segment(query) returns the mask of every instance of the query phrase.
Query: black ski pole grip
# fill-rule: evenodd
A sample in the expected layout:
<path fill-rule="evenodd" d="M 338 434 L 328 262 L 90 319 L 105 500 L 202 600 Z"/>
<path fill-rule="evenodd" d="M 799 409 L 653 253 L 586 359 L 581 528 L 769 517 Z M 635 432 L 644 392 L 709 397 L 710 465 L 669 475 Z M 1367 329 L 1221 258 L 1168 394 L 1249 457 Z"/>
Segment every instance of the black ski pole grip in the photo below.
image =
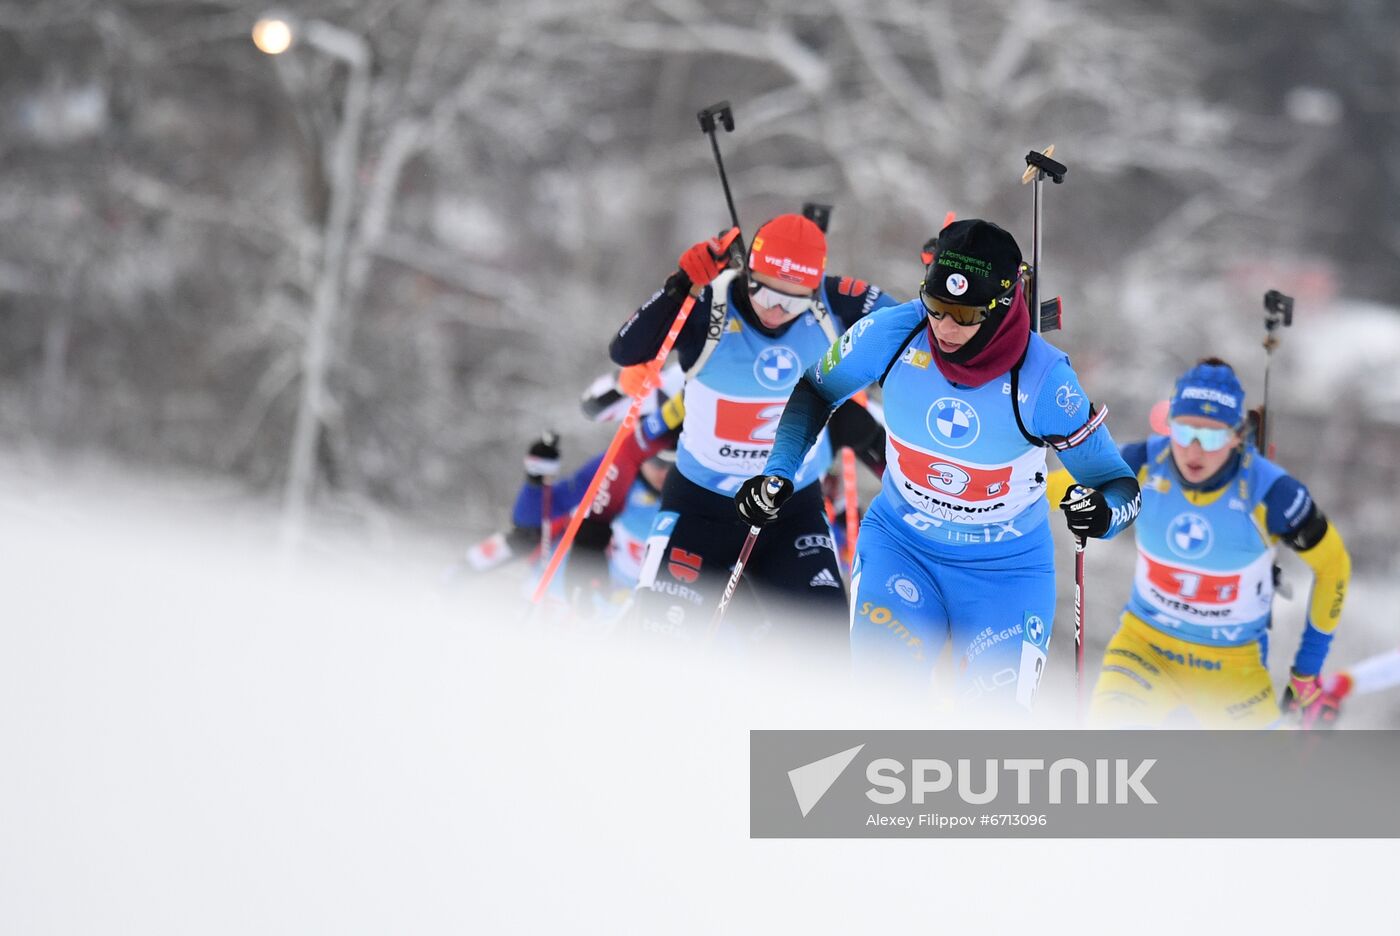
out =
<path fill-rule="evenodd" d="M 1264 306 L 1268 314 L 1266 318 L 1266 327 L 1271 330 L 1281 324 L 1286 328 L 1292 325 L 1294 298 L 1277 290 L 1270 290 L 1265 293 L 1264 300 Z"/>
<path fill-rule="evenodd" d="M 829 222 L 833 206 L 828 204 L 808 202 L 803 205 L 802 212 L 803 217 L 813 221 L 825 234 L 828 230 Z"/>
<path fill-rule="evenodd" d="M 1063 183 L 1064 177 L 1068 170 L 1066 166 L 1043 153 L 1031 150 L 1024 159 L 1028 166 L 1034 167 L 1049 176 L 1054 183 L 1058 184 Z"/>
<path fill-rule="evenodd" d="M 730 101 L 724 100 L 700 110 L 698 114 L 698 119 L 703 133 L 711 134 L 716 131 L 716 118 L 726 132 L 732 132 L 734 128 L 734 121 Z"/>

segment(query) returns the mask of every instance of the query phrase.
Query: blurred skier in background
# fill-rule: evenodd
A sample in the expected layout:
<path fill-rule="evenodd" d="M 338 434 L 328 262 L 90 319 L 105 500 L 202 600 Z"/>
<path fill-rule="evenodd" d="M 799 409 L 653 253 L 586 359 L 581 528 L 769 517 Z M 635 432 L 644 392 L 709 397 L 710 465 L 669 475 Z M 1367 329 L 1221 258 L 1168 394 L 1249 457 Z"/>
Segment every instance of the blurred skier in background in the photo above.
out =
<path fill-rule="evenodd" d="M 675 460 L 675 444 L 684 414 L 682 398 L 666 394 L 664 387 L 678 388 L 680 380 L 666 380 L 633 432 L 623 443 L 579 529 L 565 566 L 557 596 L 568 599 L 577 611 L 591 616 L 592 596 L 606 596 L 615 604 L 622 604 L 617 590 L 630 591 L 636 584 L 646 534 L 659 503 L 659 492 Z M 551 542 L 558 538 L 587 489 L 601 461 L 601 452 L 562 480 L 558 434 L 549 431 L 533 441 L 524 460 L 525 477 L 511 510 L 512 529 L 491 536 L 468 550 L 463 564 L 477 573 L 490 572 L 513 559 L 537 559 L 543 530 L 547 485 Z M 582 400 L 583 411 L 597 422 L 619 419 L 630 402 L 618 386 L 629 382 L 626 376 L 596 380 Z"/>

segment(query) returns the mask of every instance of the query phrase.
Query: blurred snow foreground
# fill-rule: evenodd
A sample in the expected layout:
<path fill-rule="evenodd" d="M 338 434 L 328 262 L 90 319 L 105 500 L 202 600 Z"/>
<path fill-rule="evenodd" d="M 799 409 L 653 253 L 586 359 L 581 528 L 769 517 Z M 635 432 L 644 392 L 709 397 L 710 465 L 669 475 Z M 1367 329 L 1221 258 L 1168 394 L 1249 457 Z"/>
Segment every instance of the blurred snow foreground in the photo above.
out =
<path fill-rule="evenodd" d="M 756 928 L 816 923 L 837 903 L 869 924 L 907 914 L 905 902 L 856 899 L 870 889 L 920 886 L 927 862 L 835 862 L 823 844 L 748 842 L 748 733 L 751 728 L 906 728 L 935 726 L 934 715 L 865 692 L 857 697 L 831 669 L 799 660 L 723 658 L 702 649 L 683 655 L 595 639 L 525 619 L 517 595 L 442 593 L 418 558 L 389 562 L 350 549 L 287 569 L 271 554 L 272 520 L 230 519 L 228 505 L 171 507 L 168 494 L 94 488 L 76 495 L 7 477 L 0 495 L 0 564 L 6 584 L 0 630 L 0 914 L 5 932 L 314 933 L 538 930 L 561 923 L 573 931 L 615 931 L 626 920 L 662 931 L 728 931 L 738 908 Z M 834 889 L 796 905 L 772 896 L 807 891 L 824 872 Z M 966 844 L 1048 851 L 1064 842 Z M 710 883 L 722 886 L 722 897 L 694 899 Z M 1036 723 L 1064 723 L 1044 704 Z"/>
<path fill-rule="evenodd" d="M 493 932 L 597 909 L 614 870 L 630 878 L 627 913 L 703 928 L 727 911 L 682 910 L 667 865 L 645 857 L 684 852 L 676 843 L 728 850 L 725 865 L 748 861 L 748 729 L 756 727 L 914 727 L 926 719 L 856 703 L 827 672 L 729 667 L 700 653 L 671 666 L 656 654 L 525 622 L 517 596 L 443 594 L 423 563 L 393 564 L 349 553 L 285 570 L 271 553 L 274 523 L 232 520 L 206 505 L 156 511 L 158 497 L 127 489 L 56 493 L 14 481 L 0 497 L 0 563 L 6 584 L 0 630 L 0 828 L 0 911 L 6 932 L 419 932 L 436 921 L 462 918 Z M 768 887 L 799 888 L 801 863 L 765 876 Z M 540 904 L 531 895 L 543 876 L 558 903 Z"/>

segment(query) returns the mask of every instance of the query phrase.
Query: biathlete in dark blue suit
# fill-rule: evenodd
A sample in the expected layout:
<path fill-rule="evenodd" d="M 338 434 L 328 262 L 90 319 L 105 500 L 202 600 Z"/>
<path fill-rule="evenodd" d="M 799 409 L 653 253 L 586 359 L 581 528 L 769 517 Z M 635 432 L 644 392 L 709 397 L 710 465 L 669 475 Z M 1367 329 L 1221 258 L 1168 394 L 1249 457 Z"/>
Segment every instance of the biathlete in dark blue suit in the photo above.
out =
<path fill-rule="evenodd" d="M 649 361 L 657 352 L 687 294 L 696 297 L 695 306 L 674 347 L 686 375 L 684 425 L 678 444 L 676 469 L 669 475 L 650 534 L 639 586 L 639 609 L 648 628 L 686 631 L 697 622 L 702 630 L 708 624 L 747 533 L 734 516 L 732 496 L 767 460 L 784 406 L 803 371 L 817 360 L 839 334 L 873 310 L 894 304 L 879 288 L 858 280 L 826 275 L 826 239 L 819 226 L 798 214 L 778 216 L 757 229 L 745 271 L 728 266 L 728 249 L 738 231 L 693 246 L 680 257 L 680 270 L 620 328 L 609 349 L 613 361 L 624 366 Z M 775 533 L 759 542 L 744 573 L 770 616 L 812 631 L 825 631 L 828 641 L 844 646 L 845 590 L 818 483 L 831 462 L 833 446 L 822 421 L 788 475 L 796 492 Z M 853 404 L 832 421 L 847 437 L 837 441 L 878 462 L 884 451 L 881 427 L 861 408 Z M 779 604 L 797 605 L 797 614 L 779 613 Z"/>
<path fill-rule="evenodd" d="M 882 383 L 887 435 L 887 468 L 880 491 L 862 523 L 852 580 L 851 649 L 857 672 L 899 673 L 926 690 L 936 658 L 951 641 L 959 701 L 1029 709 L 1044 666 L 1052 630 L 1056 588 L 1047 501 L 1045 449 L 1052 446 L 1080 485 L 1066 493 L 1066 517 L 1077 535 L 1109 539 L 1131 523 L 1140 503 L 1137 483 L 1063 353 L 1031 331 L 1021 252 L 1011 235 L 992 223 L 975 219 L 954 222 L 942 230 L 918 300 L 877 311 L 850 328 L 802 378 L 788 401 L 764 472 L 746 481 L 735 500 L 743 519 L 759 525 L 781 518 L 804 457 L 835 406 L 874 382 Z M 764 489 L 771 478 L 781 481 L 775 498 Z"/>

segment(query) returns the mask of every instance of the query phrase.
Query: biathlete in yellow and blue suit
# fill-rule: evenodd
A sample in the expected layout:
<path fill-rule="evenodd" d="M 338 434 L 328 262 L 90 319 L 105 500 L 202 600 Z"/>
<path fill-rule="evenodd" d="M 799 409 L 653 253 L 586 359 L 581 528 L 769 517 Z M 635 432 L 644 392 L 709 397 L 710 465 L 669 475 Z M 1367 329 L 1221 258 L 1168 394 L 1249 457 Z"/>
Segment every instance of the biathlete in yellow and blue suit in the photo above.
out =
<path fill-rule="evenodd" d="M 1337 716 L 1337 698 L 1321 686 L 1319 676 L 1340 619 L 1350 575 L 1350 561 L 1342 540 L 1302 483 L 1262 455 L 1244 436 L 1244 391 L 1231 366 L 1211 357 L 1179 377 L 1170 402 L 1170 434 L 1123 446 L 1123 460 L 1137 473 L 1143 503 L 1135 527 L 1138 554 L 1132 594 L 1106 651 L 1091 705 L 1091 723 L 1103 727 L 1159 727 L 1182 710 L 1204 727 L 1262 728 L 1280 723 L 1280 711 L 1295 712 L 1304 727 L 1329 724 Z M 1304 631 L 1280 706 L 1266 667 L 1276 551 L 1280 541 L 1296 551 L 1314 572 L 1315 582 Z M 1070 483 L 1064 471 L 1053 474 L 1049 489 L 1050 503 Z"/>

